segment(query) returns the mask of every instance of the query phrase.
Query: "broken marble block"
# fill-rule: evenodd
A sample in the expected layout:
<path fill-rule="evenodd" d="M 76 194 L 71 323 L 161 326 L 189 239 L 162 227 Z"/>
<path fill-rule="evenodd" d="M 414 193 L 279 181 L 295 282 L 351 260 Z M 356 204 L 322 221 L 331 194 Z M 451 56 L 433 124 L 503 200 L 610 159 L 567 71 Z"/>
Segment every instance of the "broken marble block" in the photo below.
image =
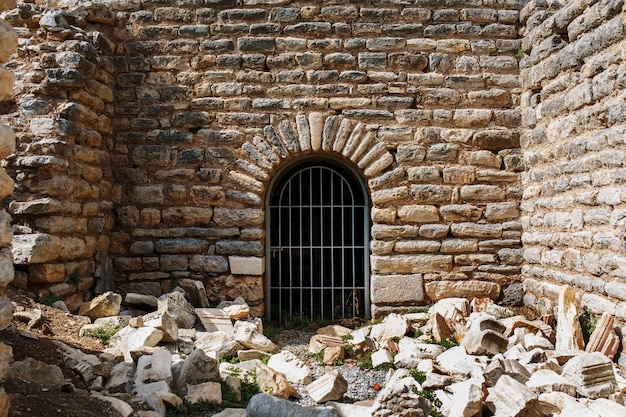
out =
<path fill-rule="evenodd" d="M 124 353 L 125 361 L 132 361 L 131 353 L 132 351 L 146 347 L 154 347 L 163 339 L 163 332 L 155 328 L 149 327 L 145 327 L 135 328 L 127 326 L 116 333 L 111 339 L 109 343 L 109 348 L 116 348 L 120 350 Z"/>
<path fill-rule="evenodd" d="M 236 355 L 239 350 L 243 349 L 243 346 L 226 333 L 221 331 L 208 332 L 198 332 L 196 337 L 195 346 L 196 348 L 204 350 L 206 353 L 211 352 L 216 352 L 218 357 L 228 359 Z"/>
<path fill-rule="evenodd" d="M 266 352 L 272 352 L 274 353 L 279 351 L 278 347 L 269 339 L 262 334 L 258 332 L 256 324 L 246 321 L 237 321 L 234 326 L 235 335 L 234 336 L 235 340 L 248 349 L 254 349 Z"/>
<path fill-rule="evenodd" d="M 135 381 L 136 386 L 152 382 L 164 381 L 169 385 L 171 385 L 173 379 L 171 369 L 172 356 L 170 352 L 163 348 L 156 348 L 151 355 L 144 355 L 139 358 L 137 362 Z"/>
<path fill-rule="evenodd" d="M 577 393 L 582 396 L 592 399 L 601 398 L 606 398 L 615 392 L 617 388 L 616 381 L 611 360 L 604 355 L 598 352 L 592 353 L 582 353 L 569 360 L 563 367 L 561 375 L 576 386 Z"/>
<path fill-rule="evenodd" d="M 214 380 L 219 376 L 219 365 L 217 359 L 214 358 L 208 355 L 201 349 L 195 349 L 185 360 L 181 367 L 177 378 L 174 385 L 185 393 L 188 385 L 194 385 Z"/>
<path fill-rule="evenodd" d="M 169 315 L 168 311 L 154 311 L 156 312 L 149 313 L 143 316 L 144 326 L 152 327 L 161 330 L 163 333 L 162 341 L 167 342 L 176 342 L 178 339 L 178 325 L 175 319 Z"/>
<path fill-rule="evenodd" d="M 372 326 L 369 337 L 376 341 L 379 346 L 384 346 L 388 340 L 396 338 L 399 339 L 405 336 L 409 328 L 408 322 L 402 315 L 391 313 L 380 323 Z"/>
<path fill-rule="evenodd" d="M 103 317 L 115 316 L 119 314 L 122 300 L 122 296 L 110 291 L 102 294 L 89 301 L 86 302 L 81 305 L 79 311 L 79 315 L 84 315 L 94 320 Z"/>
<path fill-rule="evenodd" d="M 563 392 L 573 397 L 576 397 L 576 386 L 566 378 L 551 370 L 545 369 L 540 369 L 531 375 L 525 385 L 537 394 L 548 392 Z"/>
<path fill-rule="evenodd" d="M 420 384 L 413 378 L 408 370 L 404 369 L 400 369 L 396 371 L 390 371 L 388 375 L 384 386 L 378 394 L 370 409 L 372 417 L 399 416 L 409 415 L 412 416 L 428 416 L 431 411 L 431 405 L 429 401 L 417 393 L 422 391 Z"/>
<path fill-rule="evenodd" d="M 600 352 L 606 355 L 610 359 L 614 358 L 619 348 L 620 342 L 619 338 L 615 332 L 614 327 L 614 322 L 615 320 L 613 316 L 607 312 L 604 312 L 596 325 L 596 327 L 590 338 L 585 350 L 587 352 Z"/>
<path fill-rule="evenodd" d="M 348 389 L 348 384 L 345 378 L 337 371 L 332 371 L 307 385 L 306 390 L 310 397 L 317 403 L 323 403 L 329 401 L 335 401 L 341 399 Z"/>
<path fill-rule="evenodd" d="M 555 348 L 558 350 L 584 350 L 584 342 L 581 325 L 580 325 L 578 309 L 578 302 L 575 289 L 568 285 L 562 285 L 558 298 L 557 321 L 556 339 Z"/>
<path fill-rule="evenodd" d="M 387 349 L 381 349 L 371 354 L 372 366 L 374 368 L 386 364 L 391 364 L 394 360 L 393 355 Z"/>
<path fill-rule="evenodd" d="M 484 385 L 484 383 L 476 379 L 471 378 L 465 381 L 452 384 L 446 389 L 454 394 L 448 417 L 465 417 L 479 415 L 481 414 L 483 402 L 486 396 L 486 391 Z"/>
<path fill-rule="evenodd" d="M 508 344 L 508 339 L 502 333 L 505 329 L 505 327 L 489 315 L 481 315 L 473 320 L 472 324 L 461 342 L 460 346 L 464 347 L 468 354 L 472 355 L 491 354 L 495 354 L 506 351 Z"/>
<path fill-rule="evenodd" d="M 527 387 L 506 375 L 502 375 L 494 387 L 488 389 L 488 395 L 486 399 L 486 404 L 489 410 L 495 415 L 501 417 L 515 417 L 519 416 L 530 417 L 544 417 L 537 395 Z"/>
<path fill-rule="evenodd" d="M 221 309 L 213 308 L 196 308 L 195 312 L 198 318 L 207 332 L 221 331 L 232 337 L 234 336 L 234 328 L 230 316 Z"/>
<path fill-rule="evenodd" d="M 218 405 L 222 403 L 222 394 L 220 382 L 208 382 L 194 385 L 189 385 L 187 391 L 185 398 L 186 401 L 191 404 L 204 403 L 214 403 Z"/>
<path fill-rule="evenodd" d="M 267 366 L 275 370 L 275 371 L 283 373 L 290 383 L 301 384 L 307 385 L 312 382 L 312 373 L 305 363 L 294 354 L 288 351 L 284 350 L 271 356 L 268 361 Z"/>
<path fill-rule="evenodd" d="M 193 306 L 186 300 L 184 293 L 176 291 L 158 297 L 158 311 L 164 311 L 168 312 L 170 316 L 174 318 L 180 328 L 189 329 L 193 328 L 196 317 Z"/>

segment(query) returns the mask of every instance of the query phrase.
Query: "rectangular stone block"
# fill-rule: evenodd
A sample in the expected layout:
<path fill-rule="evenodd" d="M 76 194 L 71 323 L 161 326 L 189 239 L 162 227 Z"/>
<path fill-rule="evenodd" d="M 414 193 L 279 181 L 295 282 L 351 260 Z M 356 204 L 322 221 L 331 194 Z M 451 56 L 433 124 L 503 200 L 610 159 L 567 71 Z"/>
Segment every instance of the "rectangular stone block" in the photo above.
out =
<path fill-rule="evenodd" d="M 265 271 L 265 262 L 264 258 L 258 257 L 252 257 L 230 256 L 229 258 L 230 270 L 233 275 L 262 275 Z"/>
<path fill-rule="evenodd" d="M 397 255 L 393 256 L 371 256 L 372 271 L 375 273 L 387 274 L 398 273 L 402 274 L 425 273 L 449 271 L 452 269 L 452 256 L 446 255 Z"/>
<path fill-rule="evenodd" d="M 372 289 L 372 303 L 377 305 L 384 304 L 420 304 L 424 299 L 424 295 L 423 278 L 422 274 L 413 274 L 409 275 L 374 275 L 371 277 Z"/>

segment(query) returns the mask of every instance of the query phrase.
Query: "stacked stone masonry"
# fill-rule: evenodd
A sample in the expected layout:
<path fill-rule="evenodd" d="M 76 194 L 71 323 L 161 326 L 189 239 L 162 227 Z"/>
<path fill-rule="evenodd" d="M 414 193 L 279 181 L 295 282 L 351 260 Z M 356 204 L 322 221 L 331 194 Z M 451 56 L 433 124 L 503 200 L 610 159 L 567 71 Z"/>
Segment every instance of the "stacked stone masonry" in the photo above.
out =
<path fill-rule="evenodd" d="M 17 185 L 7 204 L 14 223 L 13 253 L 19 284 L 40 295 L 52 293 L 74 309 L 85 299 L 115 284 L 117 290 L 158 294 L 185 277 L 203 281 L 212 302 L 242 296 L 259 312 L 263 311 L 266 234 L 265 210 L 271 181 L 282 166 L 310 154 L 338 157 L 365 180 L 371 202 L 371 294 L 376 313 L 454 295 L 488 295 L 512 304 L 521 301 L 523 277 L 526 303 L 550 307 L 562 282 L 577 286 L 584 305 L 595 311 L 606 310 L 626 321 L 624 242 L 624 26 L 623 1 L 571 1 L 558 10 L 556 2 L 518 0 L 302 2 L 268 0 L 124 1 L 48 7 L 24 2 L 2 16 L 15 27 L 21 42 L 12 63 L 19 81 L 11 123 L 18 137 L 18 148 L 6 165 Z"/>
<path fill-rule="evenodd" d="M 625 153 L 626 111 L 626 65 L 625 14 L 623 1 L 571 1 L 558 10 L 551 10 L 545 2 L 532 1 L 522 10 L 521 21 L 527 26 L 522 48 L 526 55 L 519 65 L 523 88 L 521 101 L 523 133 L 520 139 L 527 171 L 522 174 L 523 193 L 522 212 L 524 255 L 523 279 L 526 291 L 526 303 L 539 305 L 548 310 L 552 308 L 561 284 L 569 284 L 577 288 L 583 307 L 597 313 L 606 311 L 622 322 L 626 320 L 626 187 Z"/>
<path fill-rule="evenodd" d="M 2 117 L 2 103 L 12 100 L 15 77 L 13 73 L 3 65 L 16 50 L 18 45 L 18 36 L 9 24 L 0 19 L 0 162 L 15 152 L 15 133 L 4 121 Z M 13 318 L 14 307 L 10 300 L 5 294 L 6 287 L 13 281 L 15 274 L 10 246 L 13 236 L 11 225 L 11 217 L 4 208 L 0 208 L 0 330 L 4 330 L 10 325 Z M 4 166 L 0 166 L 0 200 L 12 194 L 14 187 L 14 181 L 7 173 Z M 4 378 L 9 368 L 9 364 L 12 360 L 12 348 L 0 342 L 0 381 Z M 7 415 L 10 400 L 4 389 L 0 387 L 0 415 Z M 15 7 L 15 2 L 10 0 L 1 0 L 0 5 L 0 12 Z"/>
<path fill-rule="evenodd" d="M 74 307 L 106 286 L 111 272 L 118 290 L 159 293 L 183 277 L 202 280 L 212 301 L 240 296 L 262 311 L 264 295 L 265 203 L 271 178 L 284 163 L 308 154 L 334 155 L 356 170 L 367 183 L 371 201 L 371 273 L 373 303 L 376 307 L 419 304 L 448 295 L 486 292 L 498 298 L 505 294 L 519 294 L 521 261 L 520 176 L 524 164 L 519 150 L 520 92 L 518 61 L 521 48 L 519 14 L 526 1 L 417 2 L 293 3 L 286 1 L 245 1 L 237 7 L 233 1 L 116 1 L 47 9 L 36 3 L 18 3 L 18 8 L 3 15 L 21 35 L 16 63 L 20 84 L 14 125 L 20 142 L 9 166 L 18 186 L 8 205 L 17 230 L 12 251 L 24 285 L 43 296 L 50 292 Z"/>

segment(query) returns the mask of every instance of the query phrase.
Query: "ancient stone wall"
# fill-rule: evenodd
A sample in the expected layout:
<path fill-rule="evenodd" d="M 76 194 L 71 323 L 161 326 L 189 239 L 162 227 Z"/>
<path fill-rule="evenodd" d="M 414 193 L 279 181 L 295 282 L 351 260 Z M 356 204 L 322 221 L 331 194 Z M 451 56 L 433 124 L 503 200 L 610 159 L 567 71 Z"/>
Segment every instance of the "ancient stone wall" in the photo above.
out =
<path fill-rule="evenodd" d="M 17 30 L 21 39 L 18 56 L 13 63 L 19 78 L 18 94 L 16 98 L 17 111 L 12 118 L 19 142 L 17 152 L 9 160 L 9 166 L 19 185 L 10 200 L 9 209 L 16 223 L 13 244 L 13 260 L 20 272 L 28 274 L 28 283 L 38 296 L 48 300 L 61 299 L 74 311 L 86 297 L 92 296 L 95 278 L 103 268 L 96 269 L 95 258 L 99 251 L 106 253 L 114 220 L 111 214 L 114 196 L 119 188 L 114 186 L 110 153 L 113 148 L 112 128 L 114 80 L 112 58 L 115 46 L 99 29 L 114 21 L 106 7 L 93 4 L 89 10 L 79 8 L 72 13 L 54 9 L 47 10 L 34 3 L 19 3 L 18 7 L 4 16 Z"/>
<path fill-rule="evenodd" d="M 446 296 L 476 294 L 520 300 L 521 228 L 519 217 L 521 157 L 519 151 L 519 11 L 527 1 L 442 1 L 430 0 L 344 3 L 246 0 L 238 7 L 233 0 L 198 1 L 121 1 L 47 11 L 25 2 L 11 17 L 22 38 L 20 53 L 20 147 L 12 165 L 20 187 L 10 206 L 22 234 L 15 237 L 24 250 L 17 263 L 28 266 L 29 286 L 57 291 L 78 260 L 85 279 L 95 267 L 94 253 L 109 250 L 118 290 L 156 293 L 183 278 L 201 279 L 212 300 L 242 296 L 259 312 L 263 309 L 265 206 L 270 181 L 285 163 L 310 154 L 334 156 L 363 176 L 371 199 L 371 239 L 372 301 L 380 311 L 401 304 L 420 304 Z"/>
<path fill-rule="evenodd" d="M 11 228 L 11 217 L 3 207 L 0 211 L 0 330 L 3 330 L 9 326 L 13 317 L 14 308 L 10 300 L 5 296 L 5 289 L 14 280 L 14 270 L 10 246 L 13 235 Z M 13 86 L 15 77 L 4 65 L 0 65 L 0 160 L 4 159 L 15 151 L 15 135 L 13 131 L 7 124 L 3 123 L 3 104 L 13 98 Z M 17 48 L 18 37 L 14 30 L 7 23 L 0 19 L 0 64 L 6 63 Z M 0 166 L 0 199 L 7 197 L 14 190 L 14 181 L 7 173 L 4 168 Z M 12 348 L 0 342 L 0 380 L 4 378 L 12 358 Z M 9 398 L 4 389 L 0 387 L 0 415 L 8 415 Z M 0 12 L 15 7 L 15 1 L 0 1 Z"/>
<path fill-rule="evenodd" d="M 569 1 L 566 6 L 556 11 L 549 8 L 544 1 L 533 1 L 522 11 L 521 18 L 528 28 L 523 44 L 526 57 L 520 62 L 523 90 L 521 103 L 524 132 L 521 137 L 527 171 L 523 175 L 523 226 L 525 303 L 551 311 L 561 285 L 568 284 L 576 287 L 583 306 L 596 313 L 606 311 L 622 321 L 626 321 L 626 264 L 625 249 L 626 190 L 625 149 L 626 115 L 626 41 L 624 1 L 590 1 Z"/>

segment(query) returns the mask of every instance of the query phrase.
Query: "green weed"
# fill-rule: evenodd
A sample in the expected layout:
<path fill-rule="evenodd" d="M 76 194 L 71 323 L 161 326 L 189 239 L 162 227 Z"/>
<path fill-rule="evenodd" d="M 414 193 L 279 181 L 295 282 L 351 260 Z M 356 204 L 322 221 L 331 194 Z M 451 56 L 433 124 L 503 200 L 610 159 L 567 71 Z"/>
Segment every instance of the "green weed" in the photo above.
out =
<path fill-rule="evenodd" d="M 45 305 L 50 306 L 52 306 L 55 302 L 59 301 L 59 299 L 54 293 L 50 292 L 49 295 L 39 297 L 38 302 Z"/>
<path fill-rule="evenodd" d="M 80 269 L 81 268 L 77 267 L 69 274 L 68 273 L 68 278 L 67 282 L 70 284 L 78 286 L 79 285 L 81 281 L 80 276 Z"/>
<path fill-rule="evenodd" d="M 108 346 L 112 337 L 116 334 L 118 330 L 110 323 L 106 323 L 102 326 L 91 329 L 85 330 L 84 334 L 87 336 L 95 337 L 101 340 L 104 345 Z"/>

